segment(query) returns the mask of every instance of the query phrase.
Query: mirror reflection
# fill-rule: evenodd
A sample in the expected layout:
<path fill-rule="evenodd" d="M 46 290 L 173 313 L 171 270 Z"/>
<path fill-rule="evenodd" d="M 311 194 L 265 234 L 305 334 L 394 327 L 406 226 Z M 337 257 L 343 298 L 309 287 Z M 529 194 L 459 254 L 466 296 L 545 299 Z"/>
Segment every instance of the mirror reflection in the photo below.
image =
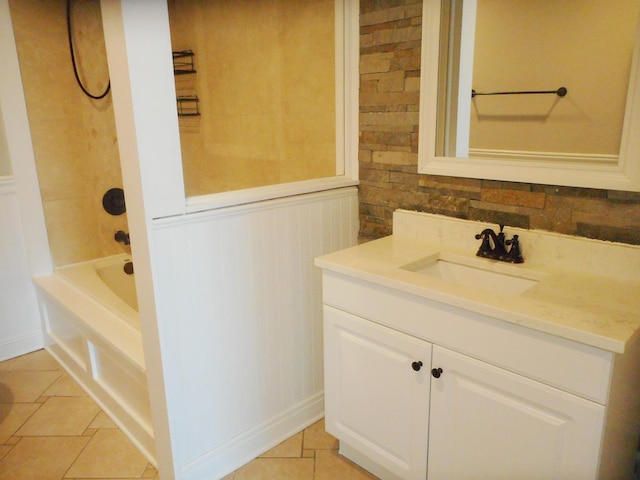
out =
<path fill-rule="evenodd" d="M 621 0 L 614 3 L 604 0 L 551 0 L 523 2 L 504 0 L 459 0 L 441 2 L 440 26 L 439 79 L 437 105 L 436 156 L 467 158 L 542 159 L 549 161 L 613 164 L 618 162 L 640 6 L 639 0 Z M 568 89 L 564 97 L 554 93 L 511 93 L 516 92 L 554 92 L 561 87 Z M 471 89 L 481 94 L 471 97 Z"/>

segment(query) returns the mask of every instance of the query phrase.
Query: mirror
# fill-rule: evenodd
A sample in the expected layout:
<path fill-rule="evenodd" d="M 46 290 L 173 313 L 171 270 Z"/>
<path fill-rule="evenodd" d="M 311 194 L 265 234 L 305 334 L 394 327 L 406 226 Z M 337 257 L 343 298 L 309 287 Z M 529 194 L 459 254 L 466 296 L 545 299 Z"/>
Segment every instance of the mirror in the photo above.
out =
<path fill-rule="evenodd" d="M 563 1 L 553 13 L 558 18 L 546 23 L 540 16 L 552 4 L 559 4 L 551 1 L 513 2 L 502 0 L 424 0 L 423 21 L 419 159 L 418 173 L 438 175 L 633 191 L 640 191 L 640 78 L 638 12 L 640 6 L 636 0 L 626 2 L 634 12 L 630 21 L 629 14 L 620 14 L 620 5 L 600 0 Z M 622 51 L 619 59 L 601 50 L 596 53 L 607 62 L 605 68 L 594 69 L 593 57 L 580 58 L 563 50 L 564 45 L 553 39 L 545 50 L 544 43 L 551 24 L 570 41 L 580 38 L 578 31 L 597 40 L 596 46 L 586 48 L 581 40 L 579 51 L 595 56 L 596 49 L 608 48 L 613 43 L 612 51 Z M 618 21 L 608 19 L 609 33 L 605 32 L 586 19 L 590 15 L 600 15 L 593 9 L 603 5 L 621 15 Z M 486 23 L 492 15 L 515 25 L 514 32 L 519 42 L 505 40 L 506 28 Z M 516 13 L 504 11 L 514 6 L 530 9 L 520 14 L 525 21 L 518 27 Z M 603 83 L 585 86 L 584 78 L 595 79 L 611 85 L 610 90 L 600 92 Z M 520 43 L 528 43 L 526 61 L 518 63 Z M 561 86 L 569 92 L 562 97 L 556 93 Z M 608 75 L 602 72 L 622 72 L 626 75 Z M 621 34 L 624 19 L 628 35 Z M 472 98 L 471 89 L 477 89 L 478 95 Z M 536 59 L 536 49 L 544 54 Z M 497 16 L 490 8 L 499 7 Z M 575 73 L 584 67 L 590 70 Z M 619 47 L 626 41 L 628 48 Z M 547 54 L 554 45 L 553 55 Z"/>

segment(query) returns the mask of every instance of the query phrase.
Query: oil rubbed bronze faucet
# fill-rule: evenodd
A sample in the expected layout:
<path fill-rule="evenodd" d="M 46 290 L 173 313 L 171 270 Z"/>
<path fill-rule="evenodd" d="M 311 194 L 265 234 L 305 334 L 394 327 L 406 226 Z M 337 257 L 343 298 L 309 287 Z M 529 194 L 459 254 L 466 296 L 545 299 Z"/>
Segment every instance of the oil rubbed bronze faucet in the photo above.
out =
<path fill-rule="evenodd" d="M 476 234 L 474 238 L 483 240 L 476 255 L 482 257 L 512 263 L 523 263 L 524 261 L 520 249 L 518 235 L 514 235 L 511 240 L 507 240 L 503 231 L 505 225 L 500 225 L 500 231 L 497 235 L 493 229 L 484 229 L 480 234 Z"/>
<path fill-rule="evenodd" d="M 121 230 L 120 230 L 115 233 L 114 238 L 118 243 L 121 243 L 125 245 L 130 245 L 130 237 L 128 233 Z"/>

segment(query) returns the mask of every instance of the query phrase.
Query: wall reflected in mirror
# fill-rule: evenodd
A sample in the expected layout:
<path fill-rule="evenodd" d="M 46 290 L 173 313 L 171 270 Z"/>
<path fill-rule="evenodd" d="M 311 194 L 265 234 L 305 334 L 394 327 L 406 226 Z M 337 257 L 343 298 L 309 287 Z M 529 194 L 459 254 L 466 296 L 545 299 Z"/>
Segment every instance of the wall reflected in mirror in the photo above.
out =
<path fill-rule="evenodd" d="M 439 82 L 438 103 L 436 156 L 466 158 L 520 158 L 616 164 L 619 155 L 631 66 L 640 10 L 640 2 L 636 0 L 609 1 L 605 0 L 541 0 L 522 2 L 506 0 L 458 0 L 441 2 Z M 484 93 L 523 91 L 553 91 L 564 86 L 569 93 L 562 97 L 555 94 L 511 94 L 471 96 L 471 89 Z"/>

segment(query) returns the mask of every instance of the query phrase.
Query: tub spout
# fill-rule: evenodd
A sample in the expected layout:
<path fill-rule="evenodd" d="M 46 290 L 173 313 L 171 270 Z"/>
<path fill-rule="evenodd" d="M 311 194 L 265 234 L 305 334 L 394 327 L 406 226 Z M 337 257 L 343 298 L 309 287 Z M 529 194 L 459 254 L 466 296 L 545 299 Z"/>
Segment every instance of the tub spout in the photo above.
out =
<path fill-rule="evenodd" d="M 121 230 L 120 230 L 115 233 L 114 238 L 117 242 L 122 243 L 125 245 L 129 245 L 130 243 L 130 238 L 129 234 Z"/>
<path fill-rule="evenodd" d="M 125 263 L 123 268 L 124 272 L 128 275 L 130 275 L 134 274 L 134 271 L 133 262 L 129 261 Z"/>

